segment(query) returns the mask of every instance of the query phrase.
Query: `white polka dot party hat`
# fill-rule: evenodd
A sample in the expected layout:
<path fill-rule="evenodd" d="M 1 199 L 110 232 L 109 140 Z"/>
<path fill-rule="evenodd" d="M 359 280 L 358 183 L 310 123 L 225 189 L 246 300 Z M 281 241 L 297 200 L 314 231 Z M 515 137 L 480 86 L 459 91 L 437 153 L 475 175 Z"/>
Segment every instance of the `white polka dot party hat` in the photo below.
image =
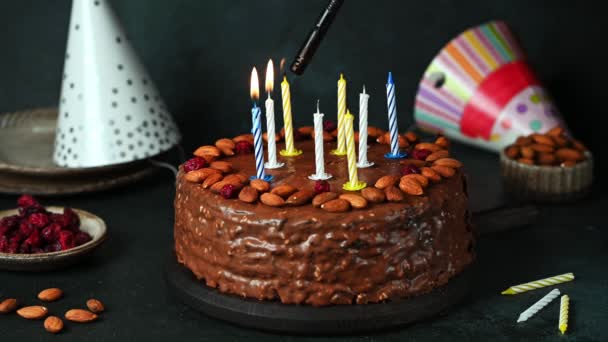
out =
<path fill-rule="evenodd" d="M 60 101 L 58 121 L 53 158 L 56 164 L 66 167 L 92 167 L 131 162 L 153 156 L 168 150 L 180 142 L 180 133 L 151 79 L 134 51 L 107 0 L 73 0 Z"/>
<path fill-rule="evenodd" d="M 525 60 L 525 55 L 506 24 L 500 21 L 494 21 L 467 30 L 447 44 L 433 60 L 425 72 L 419 86 L 415 102 L 415 119 L 419 128 L 442 133 L 456 140 L 494 151 L 498 151 L 515 140 L 517 136 L 538 132 L 545 132 L 556 126 L 564 126 L 555 106 Z"/>

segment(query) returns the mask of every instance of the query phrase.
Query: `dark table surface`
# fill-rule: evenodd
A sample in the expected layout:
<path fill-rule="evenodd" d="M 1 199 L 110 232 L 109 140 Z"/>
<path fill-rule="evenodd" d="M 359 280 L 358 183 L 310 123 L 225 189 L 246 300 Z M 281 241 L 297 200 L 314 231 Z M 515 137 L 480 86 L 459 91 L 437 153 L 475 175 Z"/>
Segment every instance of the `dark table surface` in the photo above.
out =
<path fill-rule="evenodd" d="M 150 179 L 127 187 L 106 192 L 65 198 L 43 198 L 45 204 L 66 205 L 88 210 L 101 216 L 108 224 L 109 238 L 95 255 L 83 262 L 64 270 L 45 273 L 20 273 L 0 271 L 0 297 L 17 297 L 25 304 L 37 304 L 37 292 L 48 287 L 61 287 L 65 292 L 65 299 L 47 305 L 52 313 L 61 316 L 69 308 L 82 307 L 87 298 L 94 297 L 103 301 L 107 308 L 100 321 L 88 325 L 66 324 L 67 329 L 59 337 L 53 337 L 44 331 L 41 321 L 27 321 L 15 315 L 0 316 L 0 341 L 124 341 L 128 340 L 189 341 L 284 341 L 329 340 L 354 341 L 423 340 L 509 340 L 552 341 L 557 340 L 608 341 L 608 281 L 606 266 L 608 262 L 608 232 L 605 221 L 608 197 L 597 188 L 589 197 L 577 203 L 541 206 L 540 220 L 529 227 L 481 237 L 477 244 L 478 256 L 476 278 L 470 297 L 441 316 L 400 329 L 361 336 L 324 337 L 278 335 L 242 328 L 209 318 L 176 301 L 169 292 L 163 278 L 163 267 L 172 245 L 173 206 L 174 186 L 171 174 L 163 171 Z M 472 210 L 483 210 L 507 203 L 500 184 L 497 155 L 457 145 L 453 153 L 465 163 L 469 178 Z M 501 296 L 500 292 L 508 286 L 566 272 L 574 272 L 577 280 L 556 287 L 571 297 L 571 314 L 569 332 L 561 337 L 557 329 L 559 306 L 557 300 L 526 323 L 516 324 L 518 314 L 547 293 L 549 289 L 536 290 L 515 296 Z M 13 208 L 16 196 L 0 195 L 0 208 Z"/>

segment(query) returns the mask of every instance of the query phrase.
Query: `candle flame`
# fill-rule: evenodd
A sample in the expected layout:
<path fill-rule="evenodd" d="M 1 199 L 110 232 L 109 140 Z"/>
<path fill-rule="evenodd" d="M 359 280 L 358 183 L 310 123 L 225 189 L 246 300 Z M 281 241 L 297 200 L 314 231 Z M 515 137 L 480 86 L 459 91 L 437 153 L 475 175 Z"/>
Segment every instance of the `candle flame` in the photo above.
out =
<path fill-rule="evenodd" d="M 259 98 L 259 85 L 258 74 L 256 69 L 255 66 L 252 70 L 251 76 L 250 95 L 252 100 L 257 101 Z"/>
<path fill-rule="evenodd" d="M 266 92 L 270 94 L 273 90 L 274 84 L 274 68 L 272 59 L 269 59 L 267 66 L 266 73 L 265 86 Z"/>
<path fill-rule="evenodd" d="M 285 61 L 286 63 L 284 56 L 282 59 L 281 57 L 280 64 L 280 68 L 279 73 L 283 73 L 285 65 Z"/>

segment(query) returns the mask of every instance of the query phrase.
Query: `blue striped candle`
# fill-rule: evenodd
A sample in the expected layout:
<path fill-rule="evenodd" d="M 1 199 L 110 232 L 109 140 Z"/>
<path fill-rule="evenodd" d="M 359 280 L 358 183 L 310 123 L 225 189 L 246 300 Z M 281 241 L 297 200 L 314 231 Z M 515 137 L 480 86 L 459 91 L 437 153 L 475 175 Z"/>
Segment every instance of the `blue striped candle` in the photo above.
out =
<path fill-rule="evenodd" d="M 390 71 L 388 75 L 388 80 L 386 85 L 388 113 L 389 125 L 390 139 L 391 151 L 385 155 L 386 158 L 397 159 L 406 157 L 407 154 L 399 151 L 399 138 L 397 120 L 396 106 L 395 95 L 395 87 L 392 76 Z"/>
<path fill-rule="evenodd" d="M 252 111 L 252 123 L 253 125 L 252 132 L 254 136 L 254 145 L 256 168 L 256 174 L 257 178 L 261 179 L 265 179 L 264 160 L 264 153 L 262 140 L 261 117 L 261 111 L 255 102 Z"/>

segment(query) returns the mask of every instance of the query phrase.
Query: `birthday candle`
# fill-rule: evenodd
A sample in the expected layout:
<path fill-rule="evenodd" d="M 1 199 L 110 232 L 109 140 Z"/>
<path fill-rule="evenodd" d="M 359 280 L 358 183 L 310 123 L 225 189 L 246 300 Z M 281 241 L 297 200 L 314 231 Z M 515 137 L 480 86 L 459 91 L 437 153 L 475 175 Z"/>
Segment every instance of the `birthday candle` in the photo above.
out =
<path fill-rule="evenodd" d="M 535 315 L 536 313 L 542 309 L 557 297 L 560 295 L 559 289 L 554 289 L 526 310 L 520 314 L 517 321 L 518 323 L 526 321 L 531 317 Z"/>
<path fill-rule="evenodd" d="M 567 273 L 565 274 L 559 275 L 518 285 L 511 287 L 501 293 L 504 295 L 512 295 L 536 289 L 557 284 L 574 280 L 574 273 Z"/>
<path fill-rule="evenodd" d="M 337 147 L 332 153 L 336 155 L 346 155 L 346 137 L 345 128 L 346 100 L 346 81 L 343 76 L 343 74 L 340 74 L 340 78 L 338 81 L 338 90 L 337 94 L 338 100 L 337 112 L 338 128 L 338 134 L 337 138 L 338 142 Z"/>
<path fill-rule="evenodd" d="M 326 174 L 324 168 L 324 161 L 323 120 L 324 114 L 320 113 L 319 108 L 319 104 L 317 101 L 317 112 L 313 114 L 314 119 L 315 145 L 315 155 L 316 173 L 309 176 L 309 179 L 314 180 L 324 180 L 328 179 L 332 177 L 330 174 Z"/>
<path fill-rule="evenodd" d="M 253 107 L 251 111 L 252 115 L 252 132 L 254 136 L 254 145 L 256 168 L 256 177 L 260 179 L 265 179 L 266 177 L 264 169 L 264 157 L 261 127 L 261 110 L 257 105 L 257 101 L 259 98 L 259 84 L 257 71 L 255 66 L 252 71 L 250 92 L 253 103 Z"/>
<path fill-rule="evenodd" d="M 344 118 L 345 123 L 346 145 L 347 158 L 349 181 L 343 185 L 343 189 L 351 191 L 355 191 L 360 190 L 366 187 L 366 183 L 358 181 L 358 178 L 356 162 L 357 156 L 356 157 L 354 138 L 354 129 L 353 127 L 354 117 L 348 110 Z"/>
<path fill-rule="evenodd" d="M 303 152 L 300 150 L 296 150 L 294 146 L 292 116 L 290 94 L 290 86 L 285 75 L 283 81 L 281 84 L 282 93 L 283 113 L 284 120 L 285 138 L 285 144 L 286 148 L 280 152 L 282 156 L 296 156 L 301 154 Z"/>
<path fill-rule="evenodd" d="M 569 297 L 568 295 L 564 295 L 561 297 L 560 306 L 559 322 L 558 327 L 559 329 L 562 334 L 566 334 L 565 333 L 568 327 L 569 311 Z"/>
<path fill-rule="evenodd" d="M 407 156 L 399 151 L 399 137 L 398 132 L 397 117 L 395 95 L 395 88 L 391 71 L 388 75 L 388 80 L 386 85 L 387 97 L 387 101 L 389 125 L 391 152 L 385 156 L 388 158 L 402 158 Z"/>
<path fill-rule="evenodd" d="M 276 153 L 276 136 L 275 131 L 274 108 L 274 102 L 271 96 L 274 85 L 274 73 L 272 60 L 270 59 L 268 63 L 266 73 L 265 86 L 268 96 L 267 100 L 265 102 L 266 112 L 268 147 L 268 161 L 265 165 L 265 167 L 270 169 L 279 168 L 285 164 L 277 162 Z"/>
<path fill-rule="evenodd" d="M 367 161 L 367 142 L 368 134 L 367 130 L 368 126 L 368 105 L 369 95 L 366 93 L 364 85 L 363 91 L 360 95 L 359 132 L 359 150 L 357 167 L 364 168 L 372 166 L 375 163 Z"/>

